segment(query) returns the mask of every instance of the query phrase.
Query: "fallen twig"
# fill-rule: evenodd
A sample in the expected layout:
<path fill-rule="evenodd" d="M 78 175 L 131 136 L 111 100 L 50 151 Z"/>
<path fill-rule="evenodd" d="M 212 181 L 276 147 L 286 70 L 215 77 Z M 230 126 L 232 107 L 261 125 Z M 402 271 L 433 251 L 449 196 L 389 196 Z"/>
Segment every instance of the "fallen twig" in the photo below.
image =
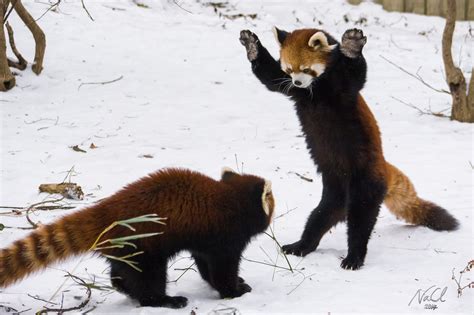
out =
<path fill-rule="evenodd" d="M 85 307 L 90 301 L 92 293 L 92 288 L 94 288 L 95 284 L 94 282 L 90 283 L 88 283 L 84 280 L 81 278 L 70 273 L 66 273 L 68 274 L 66 276 L 70 278 L 79 285 L 85 288 L 86 288 L 86 296 L 84 300 L 78 305 L 73 307 L 65 308 L 63 308 L 62 303 L 60 308 L 51 308 L 45 307 L 41 310 L 36 313 L 36 314 L 40 315 L 41 314 L 46 314 L 49 312 L 58 312 L 58 314 L 62 314 L 66 312 L 77 310 L 79 310 Z"/>
<path fill-rule="evenodd" d="M 84 10 L 88 16 L 93 22 L 94 20 L 90 13 L 86 7 L 84 1 L 85 0 L 81 0 L 81 3 Z"/>
<path fill-rule="evenodd" d="M 173 3 L 177 6 L 184 11 L 188 13 L 192 14 L 194 13 L 186 9 L 180 4 L 179 4 L 177 0 L 173 0 Z"/>
<path fill-rule="evenodd" d="M 81 83 L 78 87 L 78 91 L 82 86 L 87 85 L 104 85 L 112 83 L 119 81 L 123 79 L 123 75 L 121 75 L 121 76 L 115 79 L 109 81 L 95 82 L 87 82 Z"/>
<path fill-rule="evenodd" d="M 35 20 L 35 21 L 39 21 L 42 18 L 50 11 L 52 11 L 58 8 L 62 0 L 57 0 L 56 2 L 51 4 L 46 11 L 42 13 L 40 17 Z"/>
<path fill-rule="evenodd" d="M 416 110 L 417 110 L 420 115 L 430 115 L 438 117 L 447 118 L 449 118 L 450 117 L 446 115 L 441 112 L 432 112 L 430 108 L 427 112 L 427 110 L 423 110 L 416 106 L 410 103 L 405 102 L 393 96 L 391 96 L 391 98 L 407 106 Z"/>
<path fill-rule="evenodd" d="M 426 86 L 433 90 L 441 93 L 445 93 L 450 95 L 452 94 L 448 91 L 444 89 L 439 89 L 434 87 L 425 81 L 424 80 L 418 73 L 419 69 L 418 70 L 416 74 L 414 74 L 412 73 L 400 66 L 383 56 L 381 55 L 379 55 L 380 57 L 394 66 L 398 68 L 402 71 L 421 82 L 422 83 Z"/>
<path fill-rule="evenodd" d="M 297 209 L 297 207 L 293 207 L 295 208 L 289 209 L 284 213 L 277 216 L 273 219 L 274 221 L 284 216 Z"/>
<path fill-rule="evenodd" d="M 296 175 L 303 180 L 310 182 L 313 182 L 313 179 L 300 174 L 296 172 L 290 172 L 288 173 L 292 173 Z"/>
<path fill-rule="evenodd" d="M 196 272 L 196 270 L 192 268 L 195 264 L 195 262 L 193 262 L 190 266 L 186 268 L 180 269 L 175 268 L 175 270 L 184 270 L 183 273 L 174 280 L 167 282 L 170 283 L 174 283 L 178 282 L 178 280 L 182 278 L 186 272 L 187 273 L 190 270 L 192 270 Z"/>
<path fill-rule="evenodd" d="M 70 148 L 74 151 L 83 153 L 87 153 L 88 152 L 82 149 L 77 145 L 72 146 Z"/>
<path fill-rule="evenodd" d="M 37 206 L 42 204 L 59 202 L 63 200 L 64 198 L 63 196 L 62 198 L 51 200 L 47 200 L 33 204 L 26 209 L 25 214 L 27 220 L 33 228 L 37 228 L 40 224 L 39 222 L 36 223 L 31 220 L 29 216 L 30 212 Z"/>
<path fill-rule="evenodd" d="M 275 243 L 280 251 L 280 252 L 284 257 L 288 265 L 290 271 L 293 272 L 294 270 L 287 257 L 287 256 L 282 249 L 282 247 L 278 241 L 271 226 L 269 227 L 271 234 L 264 232 L 264 234 L 271 238 Z"/>

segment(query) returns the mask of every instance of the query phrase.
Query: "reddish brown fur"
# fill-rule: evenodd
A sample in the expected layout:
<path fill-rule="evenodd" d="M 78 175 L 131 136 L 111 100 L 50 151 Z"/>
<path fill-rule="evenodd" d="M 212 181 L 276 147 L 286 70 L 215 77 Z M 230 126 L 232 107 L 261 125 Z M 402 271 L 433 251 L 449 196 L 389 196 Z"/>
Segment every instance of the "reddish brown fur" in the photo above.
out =
<path fill-rule="evenodd" d="M 67 216 L 51 224 L 42 226 L 25 238 L 18 240 L 8 247 L 0 251 L 0 287 L 5 287 L 46 266 L 71 256 L 80 254 L 89 250 L 101 232 L 114 222 L 148 214 L 155 214 L 166 219 L 166 225 L 151 223 L 134 224 L 135 232 L 123 227 L 116 227 L 104 235 L 103 240 L 135 234 L 158 232 L 165 232 L 161 235 L 142 239 L 135 243 L 141 251 L 173 250 L 169 246 L 175 246 L 183 241 L 195 238 L 204 238 L 225 228 L 232 233 L 228 223 L 240 216 L 237 212 L 245 205 L 254 201 L 244 198 L 257 184 L 263 187 L 264 179 L 249 175 L 239 176 L 233 179 L 233 184 L 227 184 L 224 180 L 218 181 L 196 172 L 180 169 L 166 169 L 152 174 L 133 183 L 97 204 Z M 101 253 L 119 256 L 121 250 L 108 250 Z M 270 209 L 273 213 L 273 195 L 267 197 L 271 204 Z"/>
<path fill-rule="evenodd" d="M 311 29 L 302 29 L 291 32 L 282 44 L 280 57 L 282 62 L 292 66 L 292 70 L 295 72 L 301 72 L 300 65 L 308 68 L 315 64 L 326 64 L 330 54 L 330 50 L 326 49 L 319 49 L 316 54 L 315 51 L 312 47 L 308 46 L 308 42 L 312 35 L 321 30 Z M 311 75 L 315 76 L 314 70 Z"/>
<path fill-rule="evenodd" d="M 366 147 L 371 151 L 359 152 L 360 156 L 354 156 L 349 158 L 362 162 L 371 159 L 374 161 L 372 171 L 376 178 L 385 178 L 387 185 L 387 192 L 384 202 L 392 213 L 409 223 L 419 225 L 427 225 L 428 215 L 437 205 L 418 197 L 414 187 L 407 176 L 384 159 L 382 148 L 381 135 L 375 118 L 362 96 L 358 93 L 358 101 L 357 112 L 360 116 L 360 121 L 364 122 L 363 127 L 371 143 Z M 330 56 L 331 49 L 323 49 L 315 50 L 307 44 L 312 35 L 322 30 L 314 29 L 300 29 L 288 34 L 285 40 L 282 44 L 280 53 L 282 63 L 290 65 L 294 72 L 300 72 L 300 66 L 307 67 L 317 63 L 327 66 Z M 311 75 L 316 76 L 312 71 Z"/>

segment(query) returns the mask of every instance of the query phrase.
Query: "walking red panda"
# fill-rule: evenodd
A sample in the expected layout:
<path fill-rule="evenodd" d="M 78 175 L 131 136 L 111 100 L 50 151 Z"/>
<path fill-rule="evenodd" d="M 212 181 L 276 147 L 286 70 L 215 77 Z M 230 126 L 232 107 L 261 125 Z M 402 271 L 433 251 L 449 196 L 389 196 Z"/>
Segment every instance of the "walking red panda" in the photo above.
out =
<path fill-rule="evenodd" d="M 360 93 L 366 81 L 367 65 L 361 51 L 367 40 L 360 29 L 349 29 L 343 34 L 341 44 L 323 30 L 313 29 L 300 29 L 290 33 L 274 28 L 274 35 L 281 48 L 279 62 L 273 58 L 255 34 L 247 30 L 241 31 L 240 40 L 245 47 L 254 74 L 269 90 L 279 92 L 289 97 L 295 102 L 295 106 L 311 157 L 322 175 L 323 187 L 322 199 L 309 217 L 300 240 L 292 244 L 283 246 L 284 252 L 302 256 L 316 250 L 323 235 L 334 225 L 348 219 L 348 253 L 340 265 L 346 269 L 359 269 L 363 264 L 366 256 L 368 240 L 376 222 L 381 203 L 384 202 L 392 213 L 412 224 L 423 225 L 435 230 L 456 230 L 459 222 L 444 209 L 437 205 L 419 198 L 408 177 L 384 159 L 380 132 L 374 117 Z"/>
<path fill-rule="evenodd" d="M 156 306 L 178 308 L 186 306 L 186 297 L 166 295 L 167 261 L 181 250 L 190 251 L 202 277 L 225 298 L 239 297 L 252 289 L 238 274 L 241 255 L 252 237 L 264 231 L 270 223 L 274 209 L 274 200 L 269 181 L 253 175 L 241 175 L 225 168 L 219 181 L 193 171 L 182 169 L 165 169 L 151 174 L 127 186 L 113 195 L 94 205 L 64 217 L 50 224 L 42 226 L 23 239 L 18 240 L 8 247 L 0 250 L 0 287 L 6 287 L 30 274 L 58 261 L 87 252 L 104 229 L 114 222 L 148 214 L 155 214 L 166 219 L 166 225 L 147 222 L 134 225 L 136 232 L 120 226 L 115 227 L 104 235 L 106 240 L 136 234 L 160 232 L 164 234 L 132 241 L 144 253 L 132 258 L 137 261 L 142 273 L 119 261 L 110 259 L 112 284 L 120 291 L 139 301 L 142 306 Z M 100 254 L 122 257 L 137 251 L 133 247 L 99 250 Z"/>

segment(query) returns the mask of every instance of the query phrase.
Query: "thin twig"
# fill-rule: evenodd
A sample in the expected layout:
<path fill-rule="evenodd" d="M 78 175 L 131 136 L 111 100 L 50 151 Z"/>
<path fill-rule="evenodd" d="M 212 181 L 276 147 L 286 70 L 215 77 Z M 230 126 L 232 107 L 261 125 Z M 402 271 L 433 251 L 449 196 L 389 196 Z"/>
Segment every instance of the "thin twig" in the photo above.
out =
<path fill-rule="evenodd" d="M 287 293 L 287 295 L 288 295 L 292 294 L 295 290 L 299 288 L 307 278 L 309 278 L 314 275 L 315 275 L 315 273 L 308 276 L 305 275 L 301 272 L 298 273 L 304 276 L 303 277 L 302 281 L 295 286 L 292 290 Z"/>
<path fill-rule="evenodd" d="M 412 73 L 400 66 L 383 56 L 381 55 L 379 55 L 380 57 L 394 66 L 398 68 L 402 71 L 421 82 L 422 83 L 426 86 L 433 90 L 441 93 L 445 93 L 450 95 L 452 94 L 448 91 L 444 89 L 438 89 L 434 87 L 425 81 L 424 80 L 418 73 L 416 75 Z"/>
<path fill-rule="evenodd" d="M 0 223 L 1 228 L 0 230 L 3 229 L 10 229 L 27 230 L 31 230 L 36 228 L 33 227 L 21 227 L 9 226 L 5 226 L 1 224 Z"/>
<path fill-rule="evenodd" d="M 195 262 L 193 262 L 189 267 L 182 269 L 185 271 L 176 279 L 168 282 L 171 283 L 175 283 L 184 276 L 184 274 L 190 270 L 196 271 L 196 270 L 192 268 L 195 264 Z M 176 268 L 175 270 L 177 270 Z"/>
<path fill-rule="evenodd" d="M 121 75 L 121 76 L 115 79 L 109 81 L 95 82 L 86 82 L 82 83 L 78 86 L 78 90 L 84 85 L 104 85 L 116 82 L 121 80 L 122 78 L 123 80 L 123 75 Z"/>
<path fill-rule="evenodd" d="M 5 15 L 4 19 L 4 23 L 6 23 L 8 19 L 9 16 L 14 9 L 18 0 L 15 0 L 11 1 L 11 7 L 7 14 Z"/>
<path fill-rule="evenodd" d="M 296 175 L 303 180 L 310 182 L 313 182 L 313 179 L 310 178 L 300 174 L 296 172 L 289 172 L 294 174 Z"/>
<path fill-rule="evenodd" d="M 33 210 L 34 210 L 36 206 L 48 203 L 54 203 L 62 201 L 65 198 L 63 197 L 60 198 L 52 200 L 47 200 L 33 204 L 28 207 L 25 212 L 25 214 L 27 221 L 31 224 L 33 228 L 37 228 L 38 227 L 38 223 L 33 222 L 29 217 L 29 213 Z"/>
<path fill-rule="evenodd" d="M 287 256 L 284 252 L 281 245 L 280 244 L 276 238 L 276 237 L 273 230 L 270 225 L 270 227 L 269 228 L 271 232 L 271 235 L 266 232 L 263 232 L 268 236 L 275 242 L 285 259 L 288 265 L 290 271 L 293 272 L 293 268 L 289 261 L 288 257 Z"/>
<path fill-rule="evenodd" d="M 39 21 L 42 18 L 50 11 L 54 10 L 59 7 L 60 4 L 62 0 L 57 0 L 56 2 L 50 5 L 46 11 L 42 13 L 40 17 L 35 20 L 35 21 Z"/>
<path fill-rule="evenodd" d="M 404 48 L 399 46 L 393 39 L 393 37 L 394 36 L 390 35 L 390 40 L 394 45 L 396 47 L 402 50 L 409 51 L 413 51 L 410 49 Z"/>
<path fill-rule="evenodd" d="M 66 312 L 77 310 L 79 310 L 85 307 L 90 301 L 92 293 L 92 289 L 91 289 L 94 285 L 94 283 L 86 283 L 83 279 L 68 272 L 67 275 L 69 277 L 75 282 L 79 285 L 85 288 L 86 288 L 86 296 L 84 300 L 78 305 L 73 307 L 67 308 L 63 308 L 61 304 L 61 308 L 55 308 L 57 309 L 52 308 L 44 307 L 44 309 L 39 311 L 37 314 L 45 314 L 49 312 L 58 312 L 58 314 L 62 314 Z"/>
<path fill-rule="evenodd" d="M 88 10 L 85 5 L 84 0 L 81 0 L 81 3 L 83 8 L 89 17 L 92 21 L 95 21 Z"/>
<path fill-rule="evenodd" d="M 473 268 L 474 268 L 474 260 L 472 260 L 468 262 L 466 266 L 463 270 L 459 272 L 459 278 L 457 279 L 454 274 L 454 272 L 455 268 L 452 269 L 452 280 L 454 280 L 457 286 L 457 288 L 458 298 L 462 296 L 463 292 L 464 289 L 469 288 L 474 288 L 474 281 L 472 281 L 463 286 L 461 286 L 462 276 Z"/>
<path fill-rule="evenodd" d="M 282 270 L 291 271 L 288 267 L 285 267 L 274 264 L 272 264 L 260 261 L 250 259 L 243 257 L 242 258 L 242 259 L 247 261 L 268 266 L 275 268 L 282 269 Z"/>
<path fill-rule="evenodd" d="M 295 207 L 293 208 L 288 210 L 284 213 L 273 218 L 275 219 L 273 219 L 274 221 L 284 216 L 297 209 L 297 207 Z"/>
<path fill-rule="evenodd" d="M 429 111 L 423 110 L 416 106 L 410 103 L 405 102 L 393 96 L 390 97 L 393 98 L 393 99 L 407 106 L 416 110 L 417 110 L 420 115 L 430 115 L 438 117 L 447 118 L 449 118 L 450 117 L 446 115 L 441 112 L 435 112 L 431 111 L 431 108 Z"/>
<path fill-rule="evenodd" d="M 173 0 L 173 3 L 181 9 L 188 13 L 192 14 L 194 13 L 190 11 L 181 6 L 177 1 L 178 0 Z"/>
<path fill-rule="evenodd" d="M 34 296 L 28 293 L 27 295 L 32 298 L 36 300 L 38 300 L 44 302 L 48 304 L 54 305 L 58 305 L 58 303 L 55 303 L 51 301 L 49 301 L 45 299 L 43 299 L 37 296 Z"/>

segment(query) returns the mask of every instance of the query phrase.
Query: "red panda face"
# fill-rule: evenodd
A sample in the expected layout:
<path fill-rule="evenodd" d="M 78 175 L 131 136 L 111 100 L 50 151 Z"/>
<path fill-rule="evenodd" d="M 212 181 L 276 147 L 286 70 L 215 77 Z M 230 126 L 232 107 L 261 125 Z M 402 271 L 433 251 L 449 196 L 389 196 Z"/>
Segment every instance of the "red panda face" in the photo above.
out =
<path fill-rule="evenodd" d="M 329 45 L 327 35 L 322 31 L 315 29 L 306 29 L 296 30 L 291 33 L 284 32 L 274 27 L 273 31 L 276 39 L 281 46 L 280 55 L 280 62 L 282 70 L 291 76 L 293 86 L 301 88 L 308 88 L 316 77 L 320 76 L 325 71 L 330 55 L 331 51 L 335 48 L 336 44 Z"/>

